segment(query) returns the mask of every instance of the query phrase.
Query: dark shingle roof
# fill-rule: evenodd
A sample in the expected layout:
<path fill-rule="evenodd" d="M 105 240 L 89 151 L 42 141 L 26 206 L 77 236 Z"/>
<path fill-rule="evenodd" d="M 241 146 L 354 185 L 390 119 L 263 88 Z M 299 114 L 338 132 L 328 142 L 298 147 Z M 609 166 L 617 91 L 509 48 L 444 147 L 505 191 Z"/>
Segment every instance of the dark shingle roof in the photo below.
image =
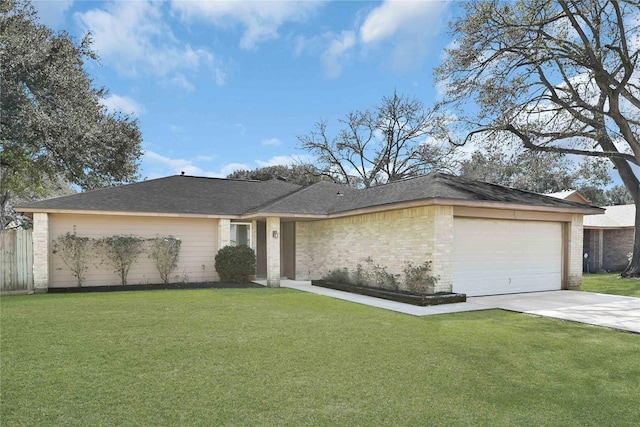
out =
<path fill-rule="evenodd" d="M 333 212 L 336 205 L 340 203 L 345 196 L 353 197 L 365 190 L 346 187 L 342 185 L 322 181 L 301 189 L 293 193 L 286 195 L 280 199 L 259 207 L 252 212 L 276 213 L 305 214 L 327 214 Z"/>
<path fill-rule="evenodd" d="M 173 176 L 117 187 L 107 188 L 33 203 L 22 207 L 30 210 L 39 209 L 90 210 L 111 211 L 181 213 L 223 215 L 259 214 L 326 215 L 341 213 L 363 208 L 380 207 L 397 203 L 438 199 L 473 202 L 487 202 L 555 208 L 574 208 L 583 212 L 600 213 L 598 208 L 516 189 L 466 179 L 446 174 L 436 173 L 365 189 L 350 188 L 324 181 L 305 187 L 277 180 L 265 181 L 234 180 L 183 176 Z"/>
<path fill-rule="evenodd" d="M 395 203 L 408 202 L 432 199 L 441 199 L 465 201 L 480 201 L 524 205 L 530 205 L 554 208 L 590 208 L 583 204 L 557 199 L 526 191 L 514 189 L 498 185 L 475 181 L 442 173 L 435 173 L 365 189 L 352 189 L 325 182 L 321 182 L 286 196 L 274 203 L 261 207 L 260 211 L 267 213 L 285 213 L 302 214 L 306 213 L 331 214 L 369 207 L 389 205 Z M 339 191 L 343 196 L 336 196 Z"/>
<path fill-rule="evenodd" d="M 299 189 L 299 185 L 278 180 L 262 181 L 236 180 L 183 176 L 176 175 L 117 187 L 112 187 L 36 202 L 21 207 L 31 209 L 35 208 L 52 209 L 142 212 L 158 212 L 223 215 L 237 215 Z"/>

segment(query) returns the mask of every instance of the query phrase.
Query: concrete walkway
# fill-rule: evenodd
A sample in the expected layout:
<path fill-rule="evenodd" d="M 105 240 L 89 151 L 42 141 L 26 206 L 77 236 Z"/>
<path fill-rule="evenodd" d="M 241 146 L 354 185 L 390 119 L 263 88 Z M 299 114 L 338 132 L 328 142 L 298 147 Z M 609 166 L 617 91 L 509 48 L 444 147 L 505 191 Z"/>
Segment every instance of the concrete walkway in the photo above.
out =
<path fill-rule="evenodd" d="M 607 327 L 631 332 L 640 333 L 640 298 L 627 297 L 578 291 L 554 291 L 475 297 L 468 297 L 467 302 L 423 307 L 314 286 L 308 281 L 281 280 L 281 286 L 389 310 L 416 316 L 420 316 L 492 309 L 501 309 Z M 264 285 L 266 281 L 256 281 Z"/>

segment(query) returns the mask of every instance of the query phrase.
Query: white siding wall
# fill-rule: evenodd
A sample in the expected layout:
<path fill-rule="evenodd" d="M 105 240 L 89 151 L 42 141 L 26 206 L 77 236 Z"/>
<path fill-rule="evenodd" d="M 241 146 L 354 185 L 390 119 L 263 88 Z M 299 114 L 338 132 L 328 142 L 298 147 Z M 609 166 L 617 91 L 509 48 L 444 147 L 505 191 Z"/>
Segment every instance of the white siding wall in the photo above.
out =
<path fill-rule="evenodd" d="M 116 235 L 132 235 L 148 238 L 173 235 L 182 241 L 178 268 L 171 274 L 170 282 L 202 282 L 218 280 L 214 265 L 214 258 L 218 248 L 218 219 L 149 217 L 137 216 L 77 215 L 50 214 L 50 235 L 52 240 L 63 234 L 76 231 L 77 235 L 97 238 Z M 128 284 L 162 283 L 159 274 L 152 261 L 145 251 L 131 267 L 127 279 Z M 93 265 L 85 276 L 84 286 L 120 285 L 120 278 L 110 265 Z M 62 287 L 75 286 L 78 282 L 58 255 L 50 253 L 51 269 L 50 287 Z M 96 262 L 101 258 L 95 256 Z"/>

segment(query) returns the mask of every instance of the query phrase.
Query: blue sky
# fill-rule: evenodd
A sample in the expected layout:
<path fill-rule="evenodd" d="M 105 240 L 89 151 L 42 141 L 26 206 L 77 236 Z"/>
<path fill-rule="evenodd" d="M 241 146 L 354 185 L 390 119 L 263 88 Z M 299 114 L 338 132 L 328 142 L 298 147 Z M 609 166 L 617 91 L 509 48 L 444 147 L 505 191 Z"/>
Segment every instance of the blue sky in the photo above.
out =
<path fill-rule="evenodd" d="M 34 1 L 42 22 L 57 30 L 65 30 L 78 40 L 89 30 L 93 35 L 93 48 L 100 57 L 100 63 L 88 63 L 87 68 L 96 85 L 107 87 L 111 92 L 105 103 L 109 108 L 137 115 L 143 136 L 142 178 L 152 178 L 184 172 L 194 175 L 223 177 L 235 170 L 287 163 L 306 153 L 297 149 L 297 135 L 307 134 L 318 120 L 327 119 L 331 130 L 338 127 L 337 119 L 342 118 L 350 111 L 374 106 L 395 90 L 400 94 L 415 96 L 428 107 L 436 101 L 438 94 L 432 75 L 433 68 L 441 61 L 444 48 L 452 42 L 446 26 L 460 6 L 455 2 L 427 1 L 318 1 L 212 1 Z"/>

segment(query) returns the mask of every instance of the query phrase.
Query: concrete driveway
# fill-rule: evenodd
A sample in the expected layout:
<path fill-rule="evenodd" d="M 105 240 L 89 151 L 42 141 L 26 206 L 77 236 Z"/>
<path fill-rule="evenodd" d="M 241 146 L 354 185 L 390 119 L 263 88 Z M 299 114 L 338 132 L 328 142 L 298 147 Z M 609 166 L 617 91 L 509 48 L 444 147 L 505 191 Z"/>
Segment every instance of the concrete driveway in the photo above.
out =
<path fill-rule="evenodd" d="M 331 297 L 416 316 L 421 316 L 493 309 L 501 309 L 548 317 L 607 327 L 631 332 L 640 333 L 640 298 L 566 290 L 502 295 L 478 297 L 469 297 L 465 303 L 459 303 L 422 307 L 366 296 L 313 286 L 307 281 L 282 280 L 281 286 Z M 265 286 L 267 281 L 255 281 Z"/>
<path fill-rule="evenodd" d="M 469 297 L 468 302 L 474 305 L 484 306 L 488 308 L 496 308 L 542 316 L 607 327 L 631 332 L 640 333 L 640 298 L 636 298 L 579 291 L 563 291 L 555 291 L 476 297 Z"/>

